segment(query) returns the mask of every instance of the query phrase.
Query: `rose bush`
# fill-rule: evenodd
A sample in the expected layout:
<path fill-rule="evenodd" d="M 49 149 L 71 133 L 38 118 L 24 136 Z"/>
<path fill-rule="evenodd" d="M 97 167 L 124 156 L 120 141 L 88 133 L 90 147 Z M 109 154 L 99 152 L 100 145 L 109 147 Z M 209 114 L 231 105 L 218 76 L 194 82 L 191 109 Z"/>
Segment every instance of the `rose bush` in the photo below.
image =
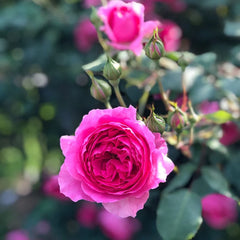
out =
<path fill-rule="evenodd" d="M 158 187 L 160 182 L 165 182 L 168 175 L 173 169 L 174 165 L 171 160 L 167 157 L 167 147 L 166 143 L 159 133 L 152 133 L 142 121 L 136 120 L 136 109 L 131 106 L 129 108 L 119 107 L 112 109 L 100 110 L 98 109 L 90 111 L 89 114 L 84 116 L 82 122 L 76 130 L 75 136 L 63 136 L 60 140 L 61 148 L 65 157 L 65 161 L 61 168 L 59 175 L 59 179 L 60 191 L 74 201 L 83 199 L 100 203 L 110 212 L 122 217 L 135 216 L 138 210 L 142 209 L 149 196 L 149 190 Z"/>
<path fill-rule="evenodd" d="M 110 1 L 107 6 L 101 7 L 98 10 L 98 14 L 103 22 L 103 27 L 102 25 L 101 30 L 105 32 L 108 37 L 110 41 L 109 44 L 115 48 L 121 50 L 129 50 L 133 51 L 136 55 L 140 55 L 142 48 L 143 50 L 142 41 L 144 37 L 152 34 L 153 30 L 157 27 L 158 23 L 157 21 L 150 21 L 144 22 L 144 7 L 141 3 L 131 2 L 127 3 L 120 1 Z"/>

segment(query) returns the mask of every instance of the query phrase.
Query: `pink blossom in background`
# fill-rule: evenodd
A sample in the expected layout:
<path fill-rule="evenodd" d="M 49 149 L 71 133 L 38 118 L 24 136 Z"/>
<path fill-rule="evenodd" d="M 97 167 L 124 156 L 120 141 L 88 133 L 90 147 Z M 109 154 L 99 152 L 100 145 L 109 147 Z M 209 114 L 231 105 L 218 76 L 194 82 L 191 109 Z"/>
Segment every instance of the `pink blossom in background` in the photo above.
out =
<path fill-rule="evenodd" d="M 85 227 L 92 228 L 96 226 L 97 224 L 98 209 L 95 203 L 89 202 L 82 202 L 80 207 L 79 208 L 77 212 L 77 220 L 81 225 Z"/>
<path fill-rule="evenodd" d="M 170 20 L 162 20 L 158 26 L 159 32 L 159 36 L 163 42 L 164 46 L 166 51 L 175 51 L 179 49 L 182 33 L 182 32 L 180 28 L 177 24 Z"/>
<path fill-rule="evenodd" d="M 220 141 L 220 143 L 226 146 L 230 145 L 240 140 L 240 130 L 237 125 L 236 123 L 232 122 L 228 122 L 221 125 L 222 131 L 222 136 L 219 141 Z"/>
<path fill-rule="evenodd" d="M 30 240 L 29 236 L 28 236 L 27 232 L 23 231 L 25 230 L 18 229 L 16 230 L 15 230 L 8 232 L 6 236 L 5 235 L 5 240 Z"/>
<path fill-rule="evenodd" d="M 145 36 L 150 36 L 153 32 L 153 30 L 157 27 L 158 21 L 150 21 L 144 22 L 144 7 L 141 3 L 132 2 L 126 3 L 122 1 L 110 1 L 107 6 L 101 7 L 99 8 L 98 13 L 99 16 L 103 22 L 104 25 L 102 26 L 101 30 L 105 32 L 111 42 L 108 43 L 116 49 L 121 50 L 129 50 L 133 51 L 136 55 L 140 55 L 141 51 L 143 48 L 142 41 Z"/>
<path fill-rule="evenodd" d="M 61 193 L 60 192 L 58 181 L 58 176 L 56 175 L 54 175 L 50 177 L 44 182 L 43 187 L 43 191 L 46 195 L 62 200 L 68 200 L 68 198 L 64 195 Z"/>
<path fill-rule="evenodd" d="M 231 198 L 221 194 L 210 194 L 202 198 L 201 204 L 202 202 L 202 215 L 207 224 L 213 228 L 218 229 L 222 229 L 226 228 L 229 224 L 230 223 L 236 221 L 237 217 L 237 202 Z"/>
<path fill-rule="evenodd" d="M 84 0 L 83 4 L 85 8 L 90 8 L 92 6 L 100 6 L 101 4 L 101 0 Z"/>
<path fill-rule="evenodd" d="M 103 209 L 100 212 L 98 217 L 99 225 L 104 234 L 111 240 L 130 240 L 137 231 L 139 231 L 141 226 L 139 221 L 136 219 L 130 217 L 128 218 L 122 218 L 112 214 Z"/>
<path fill-rule="evenodd" d="M 210 114 L 215 112 L 219 110 L 220 110 L 219 103 L 216 101 L 203 101 L 200 105 L 199 103 L 198 109 L 200 113 L 205 114 Z"/>
<path fill-rule="evenodd" d="M 74 30 L 74 38 L 75 44 L 78 49 L 83 52 L 86 52 L 90 50 L 94 44 L 98 42 L 97 32 L 94 26 L 88 18 L 86 18 L 81 20 L 80 20 L 78 24 Z"/>
<path fill-rule="evenodd" d="M 103 205 L 108 211 L 121 217 L 136 216 L 137 211 L 143 208 L 149 196 L 149 190 L 158 187 L 160 182 L 165 182 L 168 175 L 173 169 L 174 165 L 171 160 L 167 157 L 167 147 L 166 143 L 159 133 L 152 133 L 142 121 L 136 120 L 136 109 L 131 106 L 129 108 L 119 107 L 112 109 L 106 109 L 102 110 L 98 109 L 91 110 L 88 115 L 84 116 L 82 122 L 76 130 L 74 136 L 63 136 L 60 140 L 61 148 L 65 157 L 65 161 L 61 168 L 59 175 L 59 183 L 61 192 L 73 200 L 77 201 L 82 199 L 104 204 Z"/>

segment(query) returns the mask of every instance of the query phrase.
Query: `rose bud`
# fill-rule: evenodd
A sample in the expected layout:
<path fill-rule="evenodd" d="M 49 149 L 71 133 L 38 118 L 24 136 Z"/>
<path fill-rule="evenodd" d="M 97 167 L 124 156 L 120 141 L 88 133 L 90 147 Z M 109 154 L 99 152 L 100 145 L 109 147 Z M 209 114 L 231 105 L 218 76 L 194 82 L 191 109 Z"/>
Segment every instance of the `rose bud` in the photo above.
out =
<path fill-rule="evenodd" d="M 153 132 L 158 132 L 163 133 L 165 130 L 165 120 L 160 116 L 154 113 L 152 109 L 151 112 L 147 119 L 146 118 L 146 122 L 145 122 L 148 128 Z"/>
<path fill-rule="evenodd" d="M 104 103 L 109 101 L 112 93 L 112 91 L 111 87 L 106 81 L 94 78 L 93 80 L 92 78 L 92 84 L 90 88 L 90 92 L 91 94 L 95 99 Z"/>
<path fill-rule="evenodd" d="M 112 81 L 116 81 L 120 78 L 121 74 L 122 73 L 120 64 L 111 58 L 109 56 L 103 70 L 103 75 L 107 80 Z"/>
<path fill-rule="evenodd" d="M 144 48 L 146 56 L 147 56 L 151 59 L 156 60 L 160 59 L 164 54 L 165 53 L 164 46 L 161 40 L 158 38 L 154 36 L 148 41 L 148 42 L 145 46 L 145 48 Z"/>
<path fill-rule="evenodd" d="M 185 114 L 178 109 L 174 110 L 176 111 L 170 113 L 168 118 L 168 122 L 169 124 L 172 128 L 173 129 L 179 132 L 181 131 L 186 124 L 187 120 L 187 118 Z"/>

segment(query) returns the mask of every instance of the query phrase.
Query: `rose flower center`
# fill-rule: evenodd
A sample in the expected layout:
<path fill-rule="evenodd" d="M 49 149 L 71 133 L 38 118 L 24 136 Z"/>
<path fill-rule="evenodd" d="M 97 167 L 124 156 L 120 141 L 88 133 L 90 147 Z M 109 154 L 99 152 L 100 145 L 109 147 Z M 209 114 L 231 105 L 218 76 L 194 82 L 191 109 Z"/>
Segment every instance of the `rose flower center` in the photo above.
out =
<path fill-rule="evenodd" d="M 103 127 L 102 131 L 97 130 L 96 134 L 92 134 L 85 148 L 84 155 L 83 155 L 85 167 L 85 172 L 88 176 L 88 177 L 94 185 L 99 188 L 108 189 L 108 191 L 115 192 L 122 191 L 138 183 L 139 177 L 145 167 L 148 165 L 142 160 L 146 150 L 142 145 L 136 135 L 129 129 L 114 128 Z"/>

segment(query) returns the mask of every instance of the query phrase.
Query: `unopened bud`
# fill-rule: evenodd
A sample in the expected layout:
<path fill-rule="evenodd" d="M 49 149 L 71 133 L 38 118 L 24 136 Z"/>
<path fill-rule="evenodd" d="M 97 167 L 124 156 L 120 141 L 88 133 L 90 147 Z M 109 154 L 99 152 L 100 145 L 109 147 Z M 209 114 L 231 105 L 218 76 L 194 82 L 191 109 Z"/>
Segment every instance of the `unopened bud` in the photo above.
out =
<path fill-rule="evenodd" d="M 187 123 L 187 119 L 186 115 L 182 112 L 180 112 L 177 108 L 175 111 L 170 113 L 168 118 L 168 122 L 169 124 L 172 128 L 173 129 L 178 132 L 181 132 L 183 128 L 186 124 Z"/>
<path fill-rule="evenodd" d="M 111 86 L 105 81 L 100 79 L 97 79 L 94 75 L 92 71 L 88 70 L 86 70 L 86 72 L 91 79 L 92 80 L 92 84 L 90 88 L 90 92 L 91 94 L 95 99 L 100 101 L 104 103 L 108 102 L 110 99 L 112 92 Z"/>
<path fill-rule="evenodd" d="M 165 53 L 164 46 L 161 40 L 157 38 L 153 37 L 152 37 L 147 44 L 146 44 L 144 49 L 145 51 L 146 56 L 147 56 L 151 59 L 156 60 L 160 59 Z"/>
<path fill-rule="evenodd" d="M 120 77 L 122 73 L 121 67 L 119 63 L 112 59 L 113 58 L 108 57 L 108 58 L 103 70 L 103 75 L 107 80 L 112 81 L 117 81 Z"/>
<path fill-rule="evenodd" d="M 165 120 L 160 116 L 154 113 L 152 109 L 151 112 L 149 116 L 148 117 L 145 122 L 147 127 L 153 132 L 158 132 L 163 133 L 165 130 Z"/>

